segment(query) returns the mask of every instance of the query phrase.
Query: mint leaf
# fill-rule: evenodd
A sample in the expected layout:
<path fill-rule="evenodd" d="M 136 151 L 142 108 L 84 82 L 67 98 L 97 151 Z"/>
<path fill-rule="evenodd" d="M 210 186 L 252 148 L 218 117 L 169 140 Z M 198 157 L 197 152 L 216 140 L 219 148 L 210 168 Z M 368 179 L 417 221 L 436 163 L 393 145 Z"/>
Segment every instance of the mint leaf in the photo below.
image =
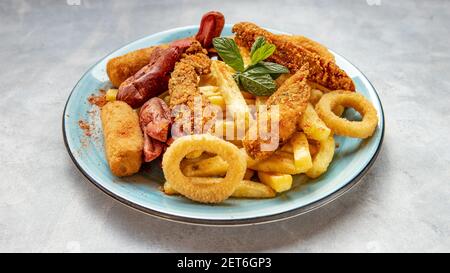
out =
<path fill-rule="evenodd" d="M 266 41 L 264 37 L 262 36 L 261 36 L 257 37 L 257 38 L 253 44 L 251 48 L 250 56 L 252 56 L 256 50 L 266 43 Z"/>
<path fill-rule="evenodd" d="M 291 72 L 287 68 L 282 65 L 270 62 L 260 62 L 251 68 L 247 70 L 252 72 L 254 74 L 283 74 Z"/>
<path fill-rule="evenodd" d="M 250 70 L 245 72 L 238 75 L 239 81 L 244 89 L 249 92 L 257 96 L 268 96 L 272 94 L 276 89 L 276 85 L 275 83 L 269 74 L 253 74 Z"/>
<path fill-rule="evenodd" d="M 262 61 L 257 64 L 258 67 L 262 67 L 267 70 L 269 74 L 275 74 L 273 73 L 282 74 L 290 73 L 289 69 L 286 67 L 282 65 L 276 63 L 270 62 L 264 62 Z"/>
<path fill-rule="evenodd" d="M 282 74 L 289 73 L 289 69 L 281 65 L 275 63 L 269 62 L 260 62 L 258 63 L 252 67 L 245 70 L 255 75 L 259 75 L 268 74 L 275 80 L 276 79 Z"/>
<path fill-rule="evenodd" d="M 238 47 L 233 39 L 224 37 L 218 37 L 213 39 L 213 44 L 219 55 L 224 62 L 235 70 L 240 72 L 244 72 L 244 63 Z"/>
<path fill-rule="evenodd" d="M 251 56 L 251 65 L 254 65 L 264 60 L 273 54 L 276 49 L 276 46 L 272 44 L 265 43 L 265 44 L 261 46 L 257 49 L 255 51 Z"/>

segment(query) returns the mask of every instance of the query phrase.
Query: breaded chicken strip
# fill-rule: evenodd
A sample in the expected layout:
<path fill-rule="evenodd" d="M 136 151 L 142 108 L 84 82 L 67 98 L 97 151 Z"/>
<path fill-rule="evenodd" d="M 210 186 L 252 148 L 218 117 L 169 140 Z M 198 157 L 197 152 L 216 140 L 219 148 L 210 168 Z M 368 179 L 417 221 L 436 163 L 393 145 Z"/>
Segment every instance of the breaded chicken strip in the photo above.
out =
<path fill-rule="evenodd" d="M 196 41 L 186 52 L 181 60 L 176 64 L 171 76 L 169 83 L 170 103 L 170 107 L 173 107 L 177 105 L 184 104 L 190 105 L 196 95 L 201 95 L 198 89 L 199 75 L 209 74 L 210 70 L 211 61 L 207 55 L 207 52 L 202 49 L 200 44 Z"/>
<path fill-rule="evenodd" d="M 280 35 L 280 37 L 286 37 L 286 38 L 291 40 L 294 44 L 302 46 L 302 47 L 311 52 L 317 54 L 321 57 L 327 60 L 331 61 L 335 61 L 334 55 L 323 45 L 319 43 L 304 36 L 298 35 Z"/>
<path fill-rule="evenodd" d="M 171 78 L 169 82 L 170 108 L 173 109 L 178 106 L 187 106 L 191 113 L 190 123 L 192 129 L 194 118 L 193 114 L 194 112 L 194 101 L 195 97 L 202 98 L 202 108 L 209 104 L 208 99 L 202 95 L 198 88 L 199 76 L 210 73 L 211 60 L 207 55 L 206 49 L 205 51 L 197 41 L 187 50 L 183 57 L 175 66 L 174 70 L 171 75 Z M 175 118 L 174 122 L 179 121 L 183 116 L 183 112 L 180 112 Z"/>
<path fill-rule="evenodd" d="M 306 80 L 309 73 L 307 63 L 304 66 L 282 84 L 275 93 L 270 96 L 266 103 L 270 111 L 271 106 L 279 106 L 279 142 L 282 144 L 288 140 L 296 130 L 298 122 L 305 110 L 309 100 L 311 88 L 308 85 Z M 258 135 L 257 139 L 251 141 L 250 133 L 252 129 L 250 129 L 243 141 L 243 145 L 249 155 L 255 159 L 260 160 L 268 157 L 276 150 L 270 151 L 261 151 L 261 144 L 270 143 L 270 139 L 265 139 Z M 265 121 L 258 118 L 258 122 L 265 122 Z M 256 124 L 252 126 L 259 126 Z M 267 126 L 272 130 L 269 125 Z"/>
<path fill-rule="evenodd" d="M 288 67 L 293 74 L 297 71 L 305 64 L 309 64 L 309 73 L 308 80 L 324 86 L 332 90 L 342 89 L 354 91 L 355 87 L 351 78 L 332 61 L 324 58 L 315 53 L 310 52 L 302 46 L 292 41 L 292 38 L 281 35 L 276 35 L 259 27 L 252 23 L 243 22 L 234 25 L 232 30 L 235 35 L 235 40 L 238 45 L 251 48 L 256 38 L 260 36 L 265 37 L 268 42 L 276 45 L 276 50 L 272 56 L 267 59 L 269 60 Z"/>

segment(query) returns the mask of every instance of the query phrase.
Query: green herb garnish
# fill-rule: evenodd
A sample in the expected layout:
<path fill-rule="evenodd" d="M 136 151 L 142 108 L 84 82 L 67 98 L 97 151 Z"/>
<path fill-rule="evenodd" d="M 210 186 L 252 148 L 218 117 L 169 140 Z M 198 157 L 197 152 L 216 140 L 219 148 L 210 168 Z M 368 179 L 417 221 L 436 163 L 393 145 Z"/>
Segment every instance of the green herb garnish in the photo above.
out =
<path fill-rule="evenodd" d="M 233 39 L 222 37 L 220 38 L 214 38 L 213 43 L 214 47 L 223 61 L 235 70 L 240 72 L 244 72 L 244 63 L 238 47 Z"/>
<path fill-rule="evenodd" d="M 213 44 L 222 60 L 236 71 L 233 77 L 237 83 L 243 87 L 247 91 L 257 96 L 270 96 L 276 89 L 275 79 L 282 74 L 290 72 L 285 66 L 270 62 L 265 62 L 264 60 L 271 56 L 276 51 L 276 46 L 266 42 L 265 38 L 260 36 L 256 39 L 251 48 L 250 56 L 251 58 L 251 64 L 244 68 L 244 63 L 238 47 L 233 39 L 224 37 L 213 38 Z"/>
<path fill-rule="evenodd" d="M 251 70 L 239 74 L 239 82 L 244 89 L 257 96 L 270 96 L 274 92 L 276 88 L 276 84 L 272 78 L 269 74 L 253 74 Z"/>

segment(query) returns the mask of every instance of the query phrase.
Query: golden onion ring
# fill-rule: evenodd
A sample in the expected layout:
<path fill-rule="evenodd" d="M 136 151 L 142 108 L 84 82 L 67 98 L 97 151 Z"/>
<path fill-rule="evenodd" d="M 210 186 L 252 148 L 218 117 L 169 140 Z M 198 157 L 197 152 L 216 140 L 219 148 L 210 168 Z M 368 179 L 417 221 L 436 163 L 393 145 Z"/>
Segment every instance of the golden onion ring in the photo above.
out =
<path fill-rule="evenodd" d="M 165 178 L 169 181 L 174 190 L 194 201 L 205 203 L 219 203 L 230 197 L 244 177 L 247 165 L 246 159 L 236 146 L 217 137 L 205 134 L 203 135 L 191 135 L 180 137 L 173 142 L 166 151 L 163 157 L 162 166 Z M 228 170 L 224 178 L 208 177 L 188 177 L 184 175 L 180 168 L 180 164 L 187 154 L 197 150 L 202 150 L 207 152 L 216 154 L 223 158 L 229 165 Z"/>
<path fill-rule="evenodd" d="M 315 108 L 318 115 L 335 134 L 345 136 L 359 138 L 366 138 L 372 136 L 376 128 L 378 121 L 377 112 L 373 105 L 365 97 L 358 93 L 349 91 L 339 90 L 324 94 L 317 104 Z M 350 121 L 336 115 L 332 110 L 339 106 L 349 107 L 353 108 L 362 115 L 362 121 Z"/>

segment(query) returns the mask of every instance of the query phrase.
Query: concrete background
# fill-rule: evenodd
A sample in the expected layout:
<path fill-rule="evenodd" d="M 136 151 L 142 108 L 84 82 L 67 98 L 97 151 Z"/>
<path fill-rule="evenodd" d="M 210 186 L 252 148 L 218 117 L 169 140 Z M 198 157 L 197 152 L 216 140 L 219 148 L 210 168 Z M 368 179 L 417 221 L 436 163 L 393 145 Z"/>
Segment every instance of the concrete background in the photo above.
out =
<path fill-rule="evenodd" d="M 117 252 L 140 251 L 150 252 L 195 251 L 290 251 L 311 252 L 354 251 L 375 252 L 450 251 L 450 150 L 448 145 L 450 130 L 450 48 L 450 1 L 398 1 L 376 0 L 333 1 L 201 1 L 100 1 L 76 0 L 32 1 L 0 1 L 0 95 L 0 111 L 3 116 L 0 125 L 0 251 L 31 252 L 95 252 L 100 251 Z M 184 225 L 156 219 L 132 210 L 105 195 L 88 182 L 74 166 L 64 147 L 61 131 L 61 120 L 63 108 L 71 89 L 89 66 L 108 53 L 124 44 L 152 33 L 180 26 L 197 24 L 203 12 L 211 10 L 221 10 L 229 23 L 247 20 L 266 26 L 312 37 L 340 53 L 360 68 L 379 91 L 386 113 L 387 126 L 384 146 L 374 167 L 358 186 L 335 202 L 306 215 L 273 224 L 236 228 L 215 228 Z"/>

